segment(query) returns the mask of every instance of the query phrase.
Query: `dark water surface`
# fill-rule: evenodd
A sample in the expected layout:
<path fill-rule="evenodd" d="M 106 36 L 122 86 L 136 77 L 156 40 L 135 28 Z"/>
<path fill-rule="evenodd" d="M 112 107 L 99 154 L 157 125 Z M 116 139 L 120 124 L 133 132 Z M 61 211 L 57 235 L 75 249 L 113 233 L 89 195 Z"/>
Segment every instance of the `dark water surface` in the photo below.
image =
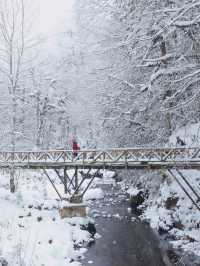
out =
<path fill-rule="evenodd" d="M 104 192 L 106 189 L 106 195 L 104 199 L 93 202 L 90 207 L 90 216 L 94 217 L 97 231 L 101 236 L 89 249 L 83 262 L 84 266 L 90 265 L 99 266 L 161 266 L 170 265 L 169 263 L 165 264 L 163 260 L 163 253 L 159 247 L 159 241 L 147 223 L 142 222 L 127 211 L 128 204 L 126 195 L 123 195 L 120 191 L 107 186 L 103 186 Z"/>

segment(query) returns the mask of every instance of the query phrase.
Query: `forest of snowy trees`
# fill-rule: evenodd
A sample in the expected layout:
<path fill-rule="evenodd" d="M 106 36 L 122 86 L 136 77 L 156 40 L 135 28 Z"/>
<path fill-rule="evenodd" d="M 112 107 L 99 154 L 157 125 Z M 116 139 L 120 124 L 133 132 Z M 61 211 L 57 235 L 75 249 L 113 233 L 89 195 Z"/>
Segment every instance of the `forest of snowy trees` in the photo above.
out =
<path fill-rule="evenodd" d="M 58 45 L 52 49 L 44 46 L 45 41 L 34 33 L 34 20 L 37 20 L 37 13 L 33 8 L 30 1 L 20 0 L 1 0 L 0 28 L 1 50 L 0 56 L 1 64 L 1 101 L 1 149 L 28 149 L 67 148 L 70 137 L 76 135 L 80 140 L 82 146 L 94 147 L 145 146 L 163 145 L 175 129 L 188 123 L 198 122 L 200 118 L 199 92 L 198 87 L 200 78 L 199 63 L 199 18 L 200 1 L 187 0 L 183 1 L 128 1 L 112 0 L 108 1 L 86 0 L 74 1 L 74 26 L 69 30 L 63 25 L 61 34 L 56 37 Z"/>
<path fill-rule="evenodd" d="M 199 31 L 199 1 L 96 1 L 88 1 L 86 6 L 85 1 L 78 5 L 82 16 L 79 17 L 82 33 L 85 37 L 85 43 L 89 49 L 86 61 L 87 68 L 90 62 L 92 68 L 90 76 L 96 76 L 93 88 L 97 94 L 96 100 L 99 113 L 101 133 L 106 142 L 113 146 L 136 145 L 163 145 L 171 133 L 177 128 L 191 122 L 199 122 L 199 94 L 198 90 L 199 80 L 199 41 L 198 37 Z"/>
<path fill-rule="evenodd" d="M 170 251 L 180 251 L 179 262 L 183 253 L 189 264 L 172 264 L 194 266 L 199 265 L 200 247 L 199 191 L 200 187 L 199 167 L 200 163 L 200 61 L 200 0 L 18 0 L 0 0 L 0 149 L 1 153 L 0 190 L 0 248 L 0 266 L 36 266 L 40 265 L 57 266 L 81 266 L 87 250 L 93 244 L 93 252 L 103 260 L 98 265 L 115 265 L 124 266 L 128 257 L 131 262 L 126 265 L 165 265 L 155 262 L 156 256 L 164 257 L 160 249 L 163 239 L 170 247 Z M 154 230 L 163 237 L 154 240 Z M 107 258 L 119 264 L 104 264 Z M 183 146 L 187 149 L 171 149 L 171 147 Z M 61 214 L 70 209 L 69 216 Z M 94 263 L 89 257 L 87 265 Z M 133 149 L 138 147 L 155 149 Z M 98 218 L 97 229 L 94 225 Z"/>

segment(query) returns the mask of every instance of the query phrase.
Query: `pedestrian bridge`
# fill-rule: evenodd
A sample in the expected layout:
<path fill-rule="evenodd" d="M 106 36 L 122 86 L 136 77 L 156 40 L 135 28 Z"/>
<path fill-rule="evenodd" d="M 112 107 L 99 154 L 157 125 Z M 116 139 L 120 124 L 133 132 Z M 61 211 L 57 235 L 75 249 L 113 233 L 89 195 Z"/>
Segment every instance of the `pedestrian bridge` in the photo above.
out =
<path fill-rule="evenodd" d="M 49 180 L 61 200 L 63 200 L 63 198 L 56 187 L 47 169 L 53 169 L 60 180 L 63 184 L 65 193 L 70 195 L 70 201 L 73 202 L 81 201 L 85 193 L 92 183 L 95 177 L 101 175 L 100 170 L 105 169 L 117 170 L 118 169 L 148 169 L 146 170 L 166 169 L 168 174 L 175 179 L 181 188 L 200 212 L 200 196 L 189 180 L 184 176 L 180 169 L 200 169 L 200 147 L 187 148 L 123 148 L 100 150 L 84 150 L 76 151 L 76 156 L 74 156 L 74 151 L 70 150 L 29 151 L 0 151 L 0 168 L 6 168 L 13 169 L 17 168 L 38 169 L 42 169 L 43 172 Z M 70 177 L 67 171 L 70 168 L 74 168 L 74 174 Z M 83 190 L 83 184 L 88 177 L 91 180 Z M 95 169 L 93 172 L 90 170 Z"/>
<path fill-rule="evenodd" d="M 185 169 L 189 168 L 196 169 L 200 169 L 200 147 L 186 148 L 123 148 L 100 150 L 83 150 L 77 151 L 77 155 L 75 158 L 72 150 L 59 150 L 37 151 L 0 151 L 0 168 L 8 168 L 13 167 L 17 168 L 42 169 L 46 169 L 73 168 L 75 167 L 89 169 L 143 169 L 147 168 L 151 169 L 176 168 L 181 168 Z"/>

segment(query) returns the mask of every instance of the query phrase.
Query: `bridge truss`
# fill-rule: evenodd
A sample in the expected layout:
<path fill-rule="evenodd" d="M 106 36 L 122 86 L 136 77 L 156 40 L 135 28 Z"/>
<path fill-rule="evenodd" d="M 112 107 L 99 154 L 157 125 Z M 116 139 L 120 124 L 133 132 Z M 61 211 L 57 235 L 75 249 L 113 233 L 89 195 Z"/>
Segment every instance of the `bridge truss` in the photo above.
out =
<path fill-rule="evenodd" d="M 14 151 L 16 152 L 4 151 L 0 152 L 0 168 L 11 168 L 42 169 L 62 201 L 63 199 L 53 182 L 47 170 L 48 169 L 53 169 L 62 183 L 66 194 L 70 195 L 72 202 L 79 202 L 93 181 L 95 177 L 100 175 L 100 169 L 110 169 L 114 170 L 121 169 L 145 169 L 150 170 L 163 169 L 167 170 L 169 175 L 175 179 L 179 185 L 199 211 L 200 211 L 199 203 L 200 197 L 198 193 L 180 171 L 182 169 L 200 169 L 200 147 L 187 148 L 124 148 L 101 150 L 83 150 L 77 151 L 77 156 L 74 156 L 74 152 L 70 150 L 31 151 Z M 70 178 L 67 172 L 68 168 L 75 168 L 74 175 Z M 82 192 L 82 186 L 84 182 L 88 178 L 91 180 Z"/>
<path fill-rule="evenodd" d="M 124 148 L 118 149 L 96 150 L 82 150 L 77 152 L 78 155 L 74 158 L 73 151 L 69 150 L 34 151 L 20 151 L 12 152 L 6 151 L 0 152 L 0 166 L 1 168 L 5 167 L 10 168 L 11 166 L 25 168 L 53 168 L 74 167 L 100 169 L 98 168 L 114 169 L 123 168 L 135 169 L 139 168 L 144 169 L 144 168 L 159 169 L 167 168 L 167 169 L 176 167 L 181 168 L 191 168 L 196 169 L 200 168 L 200 147 L 194 148 Z"/>

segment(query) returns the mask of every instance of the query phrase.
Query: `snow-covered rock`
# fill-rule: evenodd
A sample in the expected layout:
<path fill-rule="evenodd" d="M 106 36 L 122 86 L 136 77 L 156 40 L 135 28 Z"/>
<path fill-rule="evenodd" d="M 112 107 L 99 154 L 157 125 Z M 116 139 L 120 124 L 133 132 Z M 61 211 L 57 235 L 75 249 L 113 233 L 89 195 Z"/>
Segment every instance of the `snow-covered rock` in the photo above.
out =
<path fill-rule="evenodd" d="M 89 200 L 93 200 L 100 199 L 104 198 L 104 194 L 102 189 L 100 188 L 92 188 L 88 190 L 85 194 L 83 198 L 83 199 L 87 201 Z"/>
<path fill-rule="evenodd" d="M 140 191 L 141 190 L 136 189 L 138 188 L 132 187 L 128 189 L 127 192 L 130 196 L 137 196 Z"/>

